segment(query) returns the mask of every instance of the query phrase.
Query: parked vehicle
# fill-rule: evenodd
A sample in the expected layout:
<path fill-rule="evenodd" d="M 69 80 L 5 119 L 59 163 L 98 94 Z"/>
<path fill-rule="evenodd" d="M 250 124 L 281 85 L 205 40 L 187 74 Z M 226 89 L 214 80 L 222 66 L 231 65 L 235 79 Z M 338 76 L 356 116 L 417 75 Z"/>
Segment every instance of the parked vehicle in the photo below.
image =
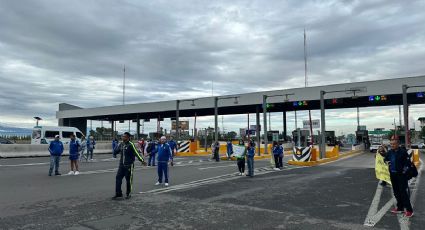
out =
<path fill-rule="evenodd" d="M 13 144 L 15 143 L 11 141 L 4 138 L 0 138 L 0 144 Z"/>
<path fill-rule="evenodd" d="M 59 135 L 61 140 L 63 144 L 67 144 L 71 141 L 70 136 L 72 134 L 76 135 L 77 139 L 81 139 L 82 135 L 83 136 L 82 132 L 78 129 L 74 127 L 65 127 L 59 126 L 61 127 L 49 126 L 37 126 L 33 128 L 33 131 L 31 140 L 31 144 L 48 144 L 52 141 L 53 141 L 56 135 Z"/>

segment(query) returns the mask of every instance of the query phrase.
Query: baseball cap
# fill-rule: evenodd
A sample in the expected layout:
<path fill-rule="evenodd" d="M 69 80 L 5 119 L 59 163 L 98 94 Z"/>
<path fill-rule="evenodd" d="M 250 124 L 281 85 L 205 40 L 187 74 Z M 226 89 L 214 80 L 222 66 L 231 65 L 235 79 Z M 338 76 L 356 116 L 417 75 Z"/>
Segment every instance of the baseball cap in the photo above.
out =
<path fill-rule="evenodd" d="M 59 135 L 55 135 L 55 138 L 60 138 L 60 136 Z"/>

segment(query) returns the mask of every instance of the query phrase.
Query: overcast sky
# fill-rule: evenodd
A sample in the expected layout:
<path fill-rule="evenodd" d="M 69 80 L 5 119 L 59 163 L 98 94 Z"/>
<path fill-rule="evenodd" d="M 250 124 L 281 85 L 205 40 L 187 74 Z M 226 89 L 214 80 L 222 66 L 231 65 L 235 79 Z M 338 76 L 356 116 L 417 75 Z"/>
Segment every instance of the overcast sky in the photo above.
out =
<path fill-rule="evenodd" d="M 39 116 L 45 119 L 44 124 L 57 125 L 55 113 L 61 101 L 84 107 L 95 107 L 122 104 L 122 70 L 125 63 L 127 72 L 126 103 L 135 103 L 198 97 L 211 95 L 211 81 L 214 80 L 214 95 L 219 95 L 298 87 L 304 86 L 303 30 L 307 30 L 308 54 L 308 73 L 310 86 L 412 76 L 425 74 L 425 1 L 421 0 L 408 2 L 395 0 L 370 1 L 263 1 L 191 1 L 187 0 L 159 1 L 132 1 L 82 0 L 78 1 L 52 0 L 48 1 L 4 0 L 0 2 L 0 123 L 20 127 L 33 127 L 32 116 Z M 398 118 L 398 107 L 389 107 L 383 115 L 382 109 L 362 109 L 362 123 L 371 127 L 390 127 L 394 118 Z M 356 126 L 355 109 L 330 111 L 328 126 L 340 132 L 351 132 Z M 225 116 L 223 124 L 228 129 L 238 129 L 246 116 Z M 412 120 L 424 114 L 423 106 L 415 106 L 411 111 Z M 272 125 L 276 130 L 281 127 L 281 114 L 273 114 Z M 201 126 L 213 125 L 211 117 L 206 117 L 199 120 Z M 320 118 L 315 110 L 313 119 Z M 300 113 L 300 119 L 305 118 L 305 114 Z"/>

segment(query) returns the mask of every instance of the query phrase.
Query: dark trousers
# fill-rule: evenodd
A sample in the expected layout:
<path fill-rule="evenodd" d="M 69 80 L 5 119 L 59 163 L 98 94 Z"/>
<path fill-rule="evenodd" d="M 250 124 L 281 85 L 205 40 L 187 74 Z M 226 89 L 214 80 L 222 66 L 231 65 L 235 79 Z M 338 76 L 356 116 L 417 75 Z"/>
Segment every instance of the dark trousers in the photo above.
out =
<path fill-rule="evenodd" d="M 122 192 L 121 187 L 123 178 L 125 177 L 126 181 L 126 193 L 127 195 L 131 193 L 132 189 L 133 176 L 134 164 L 126 166 L 122 165 L 119 166 L 116 176 L 116 195 L 122 195 Z"/>
<path fill-rule="evenodd" d="M 283 157 L 280 155 L 274 155 L 275 166 L 276 168 L 280 168 L 283 167 Z"/>
<path fill-rule="evenodd" d="M 93 151 L 95 150 L 91 149 L 87 149 L 87 159 L 93 159 Z"/>
<path fill-rule="evenodd" d="M 153 153 L 150 153 L 149 156 L 148 162 L 148 166 L 155 166 L 155 155 L 157 154 Z"/>
<path fill-rule="evenodd" d="M 254 157 L 249 157 L 247 158 L 248 174 L 250 176 L 254 176 Z"/>
<path fill-rule="evenodd" d="M 397 209 L 400 210 L 404 210 L 404 208 L 408 211 L 412 212 L 413 210 L 410 201 L 410 196 L 408 190 L 408 181 L 405 175 L 400 173 L 391 173 L 390 176 L 394 195 L 397 201 Z"/>
<path fill-rule="evenodd" d="M 245 158 L 238 158 L 237 161 L 238 169 L 240 173 L 244 173 L 245 169 Z"/>
<path fill-rule="evenodd" d="M 163 175 L 165 178 L 165 183 L 166 183 L 170 182 L 168 180 L 168 162 L 158 162 L 158 166 L 157 170 L 158 174 L 158 182 L 161 183 L 162 183 L 163 179 Z"/>
<path fill-rule="evenodd" d="M 214 158 L 217 162 L 220 161 L 219 151 L 215 151 L 214 154 Z"/>

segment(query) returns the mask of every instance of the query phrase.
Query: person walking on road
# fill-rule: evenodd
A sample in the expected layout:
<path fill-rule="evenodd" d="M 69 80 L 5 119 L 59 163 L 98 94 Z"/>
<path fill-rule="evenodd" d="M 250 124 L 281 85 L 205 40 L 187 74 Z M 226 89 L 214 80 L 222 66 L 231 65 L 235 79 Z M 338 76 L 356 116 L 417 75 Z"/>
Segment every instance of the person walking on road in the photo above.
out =
<path fill-rule="evenodd" d="M 131 135 L 126 131 L 122 136 L 122 142 L 114 150 L 113 156 L 115 159 L 117 154 L 121 154 L 118 170 L 116 176 L 115 196 L 111 199 L 117 199 L 123 197 L 123 195 L 121 187 L 124 176 L 126 180 L 126 199 L 129 199 L 131 196 L 133 179 L 134 163 L 136 157 L 144 166 L 145 164 L 144 159 L 139 153 L 135 146 L 130 140 Z"/>
<path fill-rule="evenodd" d="M 153 140 L 148 143 L 147 150 L 146 150 L 149 156 L 148 161 L 148 166 L 156 166 L 155 163 L 156 153 L 155 148 L 156 150 L 156 144 L 154 140 Z"/>
<path fill-rule="evenodd" d="M 227 145 L 227 156 L 228 160 L 231 160 L 231 156 L 233 153 L 233 145 L 231 141 L 232 140 L 228 140 Z"/>
<path fill-rule="evenodd" d="M 399 140 L 397 138 L 393 138 L 390 143 L 391 143 L 391 149 L 387 153 L 384 159 L 389 165 L 390 177 L 392 185 L 394 195 L 397 201 L 397 207 L 390 210 L 393 213 L 400 213 L 404 212 L 404 216 L 408 218 L 413 217 L 413 209 L 410 200 L 410 196 L 408 193 L 408 180 L 405 169 L 411 164 L 409 156 L 407 152 L 404 148 L 400 148 L 399 144 Z"/>
<path fill-rule="evenodd" d="M 61 175 L 59 171 L 59 169 L 60 159 L 64 149 L 62 142 L 60 140 L 59 135 L 56 135 L 54 141 L 50 142 L 49 148 L 48 149 L 50 153 L 50 165 L 49 174 L 47 175 L 51 176 L 53 171 L 54 168 L 55 170 L 55 175 Z"/>
<path fill-rule="evenodd" d="M 237 164 L 239 172 L 240 177 L 241 176 L 245 174 L 245 162 L 246 152 L 246 148 L 242 153 L 241 155 L 236 155 L 237 160 Z M 239 146 L 245 148 L 245 145 L 243 140 L 240 140 L 239 142 Z"/>
<path fill-rule="evenodd" d="M 167 137 L 163 136 L 160 139 L 160 143 L 156 146 L 155 152 L 157 152 L 158 160 L 158 166 L 157 170 L 158 174 L 158 180 L 156 184 L 154 185 L 158 185 L 162 184 L 163 180 L 163 175 L 165 178 L 165 186 L 169 186 L 168 169 L 168 162 L 173 160 L 173 156 L 172 151 L 170 147 L 166 142 L 166 138 Z"/>
<path fill-rule="evenodd" d="M 254 175 L 254 163 L 255 149 L 255 145 L 253 141 L 249 141 L 247 151 L 247 160 L 248 172 L 247 176 L 253 177 Z"/>
<path fill-rule="evenodd" d="M 90 158 L 90 161 L 93 161 L 93 153 L 95 148 L 96 142 L 97 141 L 95 141 L 93 136 L 90 136 L 88 140 L 87 141 L 87 157 Z"/>
<path fill-rule="evenodd" d="M 79 154 L 79 161 L 81 162 L 83 159 L 84 157 L 86 160 L 87 162 L 87 157 L 84 156 L 84 155 L 86 151 L 87 143 L 85 139 L 85 136 L 82 136 L 80 143 Z"/>
<path fill-rule="evenodd" d="M 141 138 L 138 142 L 138 147 L 139 151 L 143 156 L 144 154 L 145 146 L 146 142 L 145 142 L 144 138 Z"/>
<path fill-rule="evenodd" d="M 277 171 L 282 170 L 279 168 L 283 167 L 283 162 L 282 164 L 283 158 L 283 147 L 276 142 L 278 141 L 274 141 L 272 150 L 274 158 L 275 164 L 275 168 L 273 169 Z"/>
<path fill-rule="evenodd" d="M 73 133 L 70 136 L 71 141 L 69 143 L 69 155 L 70 165 L 71 169 L 68 175 L 79 175 L 78 161 L 79 157 L 79 152 L 80 144 Z"/>
<path fill-rule="evenodd" d="M 177 144 L 173 139 L 173 137 L 170 137 L 170 140 L 167 142 L 170 147 L 171 151 L 172 151 L 173 157 L 174 157 L 178 150 L 177 145 Z"/>

